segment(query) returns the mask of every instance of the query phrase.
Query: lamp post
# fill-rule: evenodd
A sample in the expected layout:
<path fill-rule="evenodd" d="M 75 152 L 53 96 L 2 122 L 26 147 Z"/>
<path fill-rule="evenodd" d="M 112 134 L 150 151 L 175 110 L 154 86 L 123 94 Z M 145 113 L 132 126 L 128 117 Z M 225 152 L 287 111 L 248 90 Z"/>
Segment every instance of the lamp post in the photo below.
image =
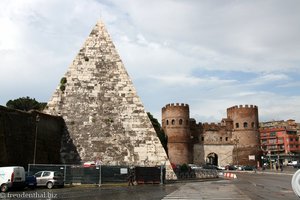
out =
<path fill-rule="evenodd" d="M 34 151 L 33 160 L 33 164 L 35 164 L 36 160 L 36 155 L 37 141 L 38 126 L 38 124 L 40 120 L 40 117 L 37 113 L 36 118 L 36 122 L 35 120 L 36 124 L 35 136 L 34 145 Z"/>
<path fill-rule="evenodd" d="M 236 151 L 236 161 L 237 167 L 239 165 L 238 158 L 238 151 L 237 147 L 238 147 L 239 140 L 237 137 L 233 140 L 235 145 Z"/>

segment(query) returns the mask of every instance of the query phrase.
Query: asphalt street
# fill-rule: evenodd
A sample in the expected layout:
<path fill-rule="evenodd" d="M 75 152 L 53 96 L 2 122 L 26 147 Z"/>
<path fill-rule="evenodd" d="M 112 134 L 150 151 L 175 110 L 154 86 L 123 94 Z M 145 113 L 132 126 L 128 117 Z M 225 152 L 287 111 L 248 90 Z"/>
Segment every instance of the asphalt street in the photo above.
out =
<path fill-rule="evenodd" d="M 160 184 L 148 185 L 126 186 L 125 184 L 121 185 L 107 186 L 98 187 L 94 185 L 85 186 L 85 185 L 70 187 L 66 187 L 62 189 L 53 189 L 49 190 L 44 188 L 40 188 L 35 190 L 13 191 L 9 191 L 8 193 L 0 193 L 0 199 L 47 199 L 52 200 L 56 199 L 93 200 L 115 200 L 133 200 L 137 199 L 146 200 L 152 200 L 161 199 L 166 200 L 175 199 L 179 200 L 190 199 L 219 199 L 240 199 L 244 200 L 269 199 L 275 200 L 277 199 L 294 200 L 298 199 L 292 190 L 291 183 L 292 173 L 286 173 L 256 172 L 232 172 L 237 174 L 238 179 L 222 179 L 203 181 L 188 181 L 172 183 L 161 185 Z"/>
<path fill-rule="evenodd" d="M 299 199 L 293 192 L 291 184 L 292 174 L 284 173 L 237 173 L 238 180 L 232 182 L 236 187 L 251 199 L 285 199 L 289 199 L 293 200 Z"/>

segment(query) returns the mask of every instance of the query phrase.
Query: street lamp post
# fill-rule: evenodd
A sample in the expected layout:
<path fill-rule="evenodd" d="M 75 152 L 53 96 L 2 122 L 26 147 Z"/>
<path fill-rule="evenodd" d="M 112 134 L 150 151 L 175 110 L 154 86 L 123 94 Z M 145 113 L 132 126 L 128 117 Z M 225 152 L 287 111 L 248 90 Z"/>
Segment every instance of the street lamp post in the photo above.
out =
<path fill-rule="evenodd" d="M 34 148 L 33 163 L 34 165 L 36 162 L 36 155 L 37 141 L 38 126 L 38 124 L 40 120 L 40 117 L 37 113 L 36 118 L 36 128 L 35 133 Z"/>
<path fill-rule="evenodd" d="M 238 148 L 239 139 L 236 137 L 234 140 L 234 142 L 236 150 L 236 161 L 237 167 L 239 165 L 238 158 L 238 151 L 237 146 Z"/>

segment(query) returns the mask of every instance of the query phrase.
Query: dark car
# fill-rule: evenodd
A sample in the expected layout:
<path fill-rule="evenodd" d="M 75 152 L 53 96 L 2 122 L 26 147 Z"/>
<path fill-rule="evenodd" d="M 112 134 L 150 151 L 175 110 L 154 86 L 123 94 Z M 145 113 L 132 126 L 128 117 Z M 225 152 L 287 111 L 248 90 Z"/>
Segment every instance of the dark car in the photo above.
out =
<path fill-rule="evenodd" d="M 218 170 L 219 169 L 218 166 L 207 164 L 206 164 L 202 166 L 202 169 L 209 169 Z"/>
<path fill-rule="evenodd" d="M 26 172 L 25 175 L 25 183 L 26 187 L 33 189 L 35 189 L 37 185 L 37 181 L 35 176 L 31 174 Z"/>
<path fill-rule="evenodd" d="M 298 163 L 292 166 L 295 168 L 298 168 L 299 170 L 300 166 L 300 163 Z"/>
<path fill-rule="evenodd" d="M 252 166 L 244 166 L 243 165 L 242 170 L 247 171 L 255 171 L 256 169 L 256 167 Z"/>
<path fill-rule="evenodd" d="M 229 170 L 237 170 L 237 167 L 233 165 L 228 165 L 224 167 L 226 168 L 224 169 Z"/>

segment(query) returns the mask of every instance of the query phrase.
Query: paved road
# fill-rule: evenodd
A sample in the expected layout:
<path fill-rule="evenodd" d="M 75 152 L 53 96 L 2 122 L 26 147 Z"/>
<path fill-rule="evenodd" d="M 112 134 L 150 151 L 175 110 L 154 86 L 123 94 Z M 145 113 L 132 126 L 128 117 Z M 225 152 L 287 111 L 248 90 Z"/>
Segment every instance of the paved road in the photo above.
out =
<path fill-rule="evenodd" d="M 253 199 L 289 199 L 294 200 L 298 199 L 294 193 L 292 189 L 291 184 L 292 175 L 283 173 L 282 174 L 278 173 L 237 173 L 238 179 L 232 183 L 238 188 L 246 195 L 250 198 Z"/>
<path fill-rule="evenodd" d="M 226 199 L 247 200 L 266 199 L 279 200 L 283 199 L 288 200 L 294 200 L 298 199 L 292 190 L 290 183 L 292 176 L 291 174 L 261 173 L 237 173 L 237 179 L 231 180 L 227 180 L 221 179 L 216 181 L 194 182 L 185 182 L 162 185 L 142 185 L 127 187 L 129 186 L 107 187 L 108 186 L 100 187 L 92 186 L 68 187 L 61 189 L 53 189 L 51 190 L 43 189 L 19 191 L 13 191 L 5 194 L 1 193 L 0 200 L 5 199 L 13 194 L 15 199 L 70 199 L 79 200 L 83 199 L 94 200 L 105 200 L 107 199 L 112 200 L 116 199 L 129 200 L 149 200 L 157 200 L 161 199 L 165 200 L 176 199 L 178 200 L 191 199 L 199 200 L 204 199 Z"/>
<path fill-rule="evenodd" d="M 197 182 L 193 182 L 187 183 L 181 186 L 180 188 L 164 197 L 163 200 L 175 200 L 173 199 L 182 200 L 186 199 L 201 200 L 208 200 L 212 199 L 219 200 L 226 200 L 230 199 L 243 200 L 250 200 L 250 198 L 246 195 L 239 189 L 235 186 L 231 180 L 219 180 L 219 181 Z"/>

